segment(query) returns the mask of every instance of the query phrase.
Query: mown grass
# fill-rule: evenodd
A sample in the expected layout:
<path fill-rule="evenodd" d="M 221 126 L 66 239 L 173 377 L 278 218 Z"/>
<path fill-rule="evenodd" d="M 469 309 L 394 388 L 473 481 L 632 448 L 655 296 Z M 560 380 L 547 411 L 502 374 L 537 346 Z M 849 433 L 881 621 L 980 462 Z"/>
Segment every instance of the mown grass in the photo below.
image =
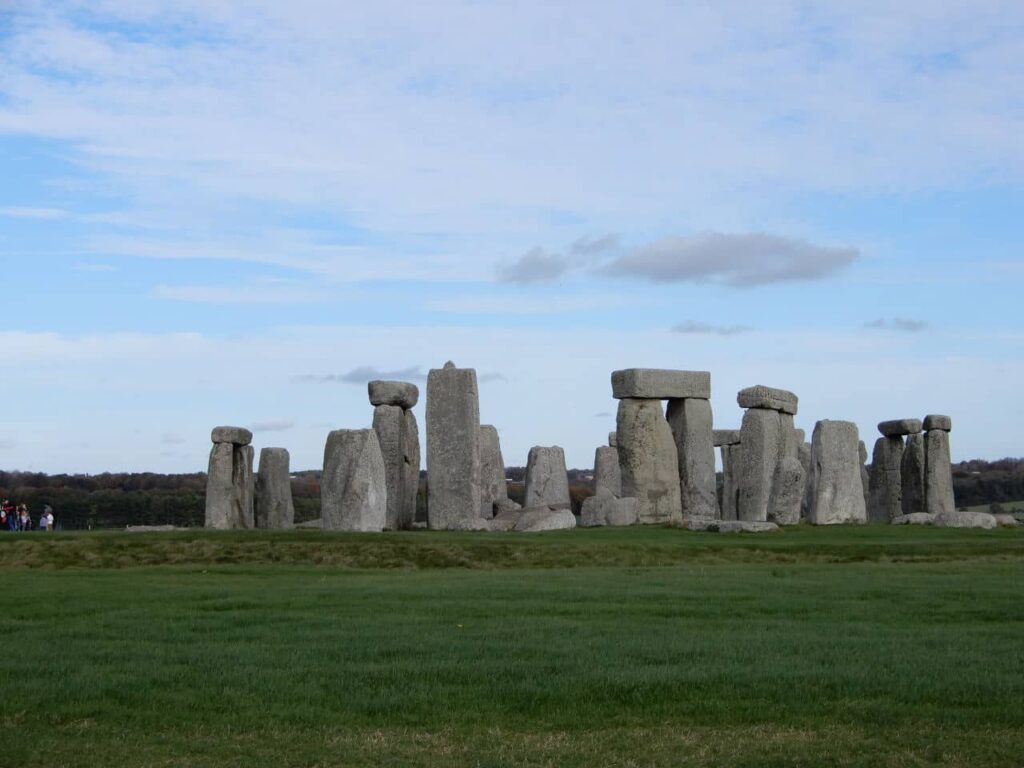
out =
<path fill-rule="evenodd" d="M 1017 532 L 863 528 L 734 537 L 669 530 L 582 531 L 523 537 L 415 533 L 381 537 L 266 534 L 58 535 L 28 542 L 1 541 L 0 638 L 0 765 L 21 766 L 428 766 L 1020 765 L 1024 747 L 1024 536 Z M 178 561 L 192 548 L 196 563 L 137 567 L 139 559 Z M 234 564 L 216 562 L 219 549 L 233 552 Z"/>

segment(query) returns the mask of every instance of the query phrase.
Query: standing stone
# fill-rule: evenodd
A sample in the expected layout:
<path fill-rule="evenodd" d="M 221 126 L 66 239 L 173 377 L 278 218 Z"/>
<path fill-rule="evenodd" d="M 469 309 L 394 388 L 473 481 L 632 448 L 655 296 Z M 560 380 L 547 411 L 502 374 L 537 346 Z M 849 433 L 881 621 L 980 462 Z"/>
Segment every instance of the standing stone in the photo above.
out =
<path fill-rule="evenodd" d="M 811 456 L 811 444 L 806 441 L 798 445 L 798 457 L 805 474 L 804 491 L 801 506 L 801 517 L 805 519 L 808 517 L 813 493 L 813 476 Z M 861 456 L 866 456 L 863 451 Z M 862 440 L 860 445 L 863 446 Z M 864 479 L 862 476 L 862 483 Z"/>
<path fill-rule="evenodd" d="M 876 441 L 872 457 L 872 467 L 870 479 L 870 500 L 868 512 L 870 522 L 888 523 L 902 514 L 902 490 L 901 469 L 903 449 L 903 438 L 899 436 L 883 437 Z"/>
<path fill-rule="evenodd" d="M 780 428 L 780 460 L 787 457 L 797 459 L 798 457 L 798 445 L 804 441 L 801 435 L 803 431 L 794 429 L 794 415 L 781 411 L 779 412 Z"/>
<path fill-rule="evenodd" d="M 595 496 L 600 498 L 609 497 L 618 498 L 622 496 L 622 484 L 618 450 L 613 447 L 598 447 L 595 454 L 594 485 Z"/>
<path fill-rule="evenodd" d="M 496 505 L 500 505 L 508 500 L 505 467 L 501 451 L 499 435 L 496 428 L 491 425 L 481 425 L 480 431 L 481 478 L 482 488 L 481 516 L 487 519 L 492 518 L 496 511 Z"/>
<path fill-rule="evenodd" d="M 824 420 L 817 422 L 812 437 L 812 461 L 814 477 L 814 488 L 809 520 L 813 524 L 862 523 L 866 521 L 866 509 L 864 499 L 859 457 L 859 437 L 856 424 L 851 422 Z"/>
<path fill-rule="evenodd" d="M 738 498 L 739 492 L 738 473 L 742 462 L 741 455 L 742 444 L 737 443 L 723 444 L 721 450 L 723 477 L 721 508 L 721 519 L 727 521 L 734 521 L 738 519 Z"/>
<path fill-rule="evenodd" d="M 781 421 L 779 413 L 774 410 L 751 408 L 745 412 L 741 428 L 741 461 L 739 473 L 738 520 L 754 522 L 767 522 L 768 510 L 775 471 L 780 459 Z"/>
<path fill-rule="evenodd" d="M 525 483 L 525 508 L 545 506 L 556 509 L 571 507 L 564 451 L 562 448 L 557 446 L 547 447 L 535 446 L 529 451 Z"/>
<path fill-rule="evenodd" d="M 450 362 L 441 369 L 434 369 L 429 372 L 427 387 L 427 415 L 428 520 L 430 528 L 441 530 L 476 530 L 487 526 L 480 518 L 481 504 L 481 467 L 479 445 L 479 401 L 476 371 L 472 369 L 460 369 Z"/>
<path fill-rule="evenodd" d="M 768 521 L 780 525 L 795 525 L 799 523 L 801 514 L 801 507 L 805 489 L 805 474 L 799 459 L 793 456 L 784 456 L 776 468 L 773 480 L 773 485 L 768 514 Z"/>
<path fill-rule="evenodd" d="M 608 438 L 608 446 L 615 448 L 617 447 L 617 436 L 616 432 L 610 432 Z"/>
<path fill-rule="evenodd" d="M 330 433 L 326 442 L 321 488 L 322 526 L 324 530 L 371 532 L 382 531 L 386 523 L 387 499 L 386 468 L 376 433 L 373 429 L 339 430 Z"/>
<path fill-rule="evenodd" d="M 945 515 L 956 511 L 953 490 L 950 451 L 949 432 L 939 429 L 930 429 L 924 435 L 925 455 L 925 492 L 926 512 L 932 514 Z"/>
<path fill-rule="evenodd" d="M 924 512 L 926 507 L 925 498 L 925 442 L 923 434 L 918 433 L 908 435 L 902 458 L 901 471 L 902 493 L 902 507 L 904 514 L 910 514 Z"/>
<path fill-rule="evenodd" d="M 257 528 L 268 529 L 290 529 L 294 527 L 294 509 L 290 479 L 290 454 L 285 448 L 263 448 L 260 453 L 259 468 L 256 484 L 255 505 L 255 519 Z"/>
<path fill-rule="evenodd" d="M 650 524 L 680 522 L 682 517 L 677 448 L 659 400 L 624 398 L 619 401 L 617 420 L 617 432 L 623 496 L 637 498 L 637 517 L 640 524 Z"/>
<path fill-rule="evenodd" d="M 234 527 L 244 529 L 251 529 L 255 527 L 254 503 L 255 495 L 255 484 L 253 471 L 254 455 L 254 448 L 250 445 L 233 445 L 234 458 L 233 479 L 236 502 L 236 518 Z"/>
<path fill-rule="evenodd" d="M 214 443 L 210 454 L 205 505 L 205 527 L 222 530 L 234 528 L 236 519 L 234 483 L 234 446 L 230 443 Z"/>
<path fill-rule="evenodd" d="M 406 423 L 405 413 L 401 406 L 394 405 L 377 405 L 374 410 L 373 429 L 376 434 L 384 463 L 387 492 L 387 509 L 384 528 L 390 530 L 410 529 L 413 521 L 412 517 L 406 517 L 408 506 L 405 496 L 406 467 L 405 460 L 406 441 L 405 437 Z"/>
<path fill-rule="evenodd" d="M 864 441 L 860 439 L 859 445 L 860 469 L 866 508 L 870 511 L 871 506 L 870 499 L 870 478 L 866 463 L 868 456 L 866 445 Z"/>
<path fill-rule="evenodd" d="M 717 519 L 718 512 L 713 434 L 713 419 L 710 401 L 705 399 L 688 398 L 668 400 L 667 419 L 673 434 L 677 450 L 681 493 L 682 514 L 684 519 Z"/>

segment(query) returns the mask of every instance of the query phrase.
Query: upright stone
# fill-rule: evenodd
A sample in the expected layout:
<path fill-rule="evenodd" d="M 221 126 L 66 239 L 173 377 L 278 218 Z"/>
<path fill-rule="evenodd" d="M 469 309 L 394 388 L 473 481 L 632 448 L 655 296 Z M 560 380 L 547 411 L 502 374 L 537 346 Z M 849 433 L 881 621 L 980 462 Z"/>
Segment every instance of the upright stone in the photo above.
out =
<path fill-rule="evenodd" d="M 234 482 L 234 446 L 230 443 L 214 443 L 210 454 L 205 505 L 205 527 L 222 530 L 234 528 L 236 520 Z"/>
<path fill-rule="evenodd" d="M 859 437 L 856 424 L 851 422 L 824 420 L 817 422 L 812 437 L 812 460 L 814 476 L 814 486 L 809 521 L 814 524 L 862 523 L 867 521 L 859 459 Z"/>
<path fill-rule="evenodd" d="M 492 518 L 496 512 L 495 505 L 508 500 L 505 467 L 501 451 L 499 435 L 496 428 L 491 425 L 481 425 L 480 431 L 481 478 L 482 488 L 481 516 L 487 519 Z"/>
<path fill-rule="evenodd" d="M 684 519 L 717 519 L 718 513 L 713 435 L 713 419 L 710 401 L 705 399 L 689 398 L 668 400 L 667 419 L 673 434 L 676 446 L 679 470 L 682 513 Z"/>
<path fill-rule="evenodd" d="M 381 532 L 386 524 L 387 506 L 387 490 L 385 466 L 376 432 L 371 429 L 357 430 L 338 430 L 330 433 L 326 442 L 321 488 L 322 526 L 324 530 L 371 532 Z"/>
<path fill-rule="evenodd" d="M 870 514 L 870 478 L 866 463 L 867 463 L 868 454 L 865 442 L 860 439 L 859 446 L 860 468 L 865 505 Z"/>
<path fill-rule="evenodd" d="M 679 522 L 682 517 L 677 448 L 659 400 L 626 398 L 619 401 L 617 420 L 617 430 L 623 497 L 637 497 L 637 515 L 639 524 Z"/>
<path fill-rule="evenodd" d="M 546 447 L 536 446 L 529 451 L 525 483 L 525 508 L 545 506 L 555 509 L 567 509 L 571 507 L 564 450 L 557 446 Z"/>
<path fill-rule="evenodd" d="M 904 514 L 911 514 L 925 511 L 925 444 L 924 435 L 920 433 L 908 435 L 902 458 L 901 472 L 902 492 L 902 507 Z"/>
<path fill-rule="evenodd" d="M 882 436 L 875 442 L 872 458 L 872 467 L 870 479 L 870 503 L 868 509 L 868 514 L 870 522 L 889 523 L 902 514 L 902 490 L 901 469 L 903 449 L 903 438 L 899 436 Z"/>
<path fill-rule="evenodd" d="M 405 426 L 403 448 L 404 467 L 403 474 L 403 500 L 404 506 L 403 519 L 419 522 L 426 522 L 425 509 L 423 514 L 418 514 L 418 497 L 420 484 L 421 454 L 418 425 L 416 417 L 412 410 L 404 410 Z"/>
<path fill-rule="evenodd" d="M 751 408 L 745 412 L 741 428 L 741 459 L 738 478 L 739 491 L 737 512 L 739 521 L 764 522 L 768 520 L 768 510 L 776 467 L 780 459 L 781 435 L 781 422 L 779 413 L 774 410 Z"/>
<path fill-rule="evenodd" d="M 721 451 L 723 478 L 721 509 L 721 520 L 734 521 L 738 519 L 738 499 L 739 491 L 738 474 L 742 463 L 741 453 L 742 445 L 738 442 L 721 444 Z"/>
<path fill-rule="evenodd" d="M 256 528 L 269 529 L 290 529 L 294 527 L 294 508 L 290 480 L 290 453 L 284 448 L 263 448 L 260 453 L 259 467 L 256 484 L 255 507 Z"/>
<path fill-rule="evenodd" d="M 809 512 L 813 493 L 813 476 L 811 456 L 811 444 L 807 442 L 803 442 L 798 445 L 798 458 L 804 471 L 805 477 L 803 497 L 801 505 L 801 516 L 804 520 L 809 516 Z"/>
<path fill-rule="evenodd" d="M 594 485 L 595 496 L 601 498 L 618 498 L 622 496 L 622 484 L 618 450 L 613 447 L 598 447 L 595 454 Z"/>
<path fill-rule="evenodd" d="M 772 491 L 768 511 L 768 522 L 773 522 L 779 525 L 795 525 L 799 523 L 801 515 L 801 508 L 805 487 L 805 476 L 803 468 L 798 458 L 788 455 L 783 457 L 776 467 L 773 479 Z"/>
<path fill-rule="evenodd" d="M 234 527 L 244 529 L 251 529 L 255 527 L 254 503 L 255 497 L 255 481 L 253 472 L 254 456 L 254 448 L 250 445 L 233 445 L 234 458 L 233 479 L 236 502 L 236 518 Z"/>
<path fill-rule="evenodd" d="M 956 511 L 953 491 L 949 434 L 946 430 L 934 427 L 937 419 L 946 419 L 940 425 L 948 424 L 948 417 L 927 416 L 925 420 L 926 429 L 931 423 L 933 427 L 926 432 L 924 437 L 925 453 L 925 492 L 926 512 L 933 514 L 948 514 Z"/>
<path fill-rule="evenodd" d="M 476 371 L 472 369 L 460 369 L 450 362 L 441 369 L 434 369 L 429 372 L 427 387 L 427 462 L 429 495 L 428 518 L 430 529 L 471 530 L 486 526 L 480 519 L 481 501 L 481 469 L 479 445 L 479 401 Z"/>
<path fill-rule="evenodd" d="M 608 446 L 615 448 L 617 447 L 617 436 L 616 432 L 610 432 L 608 438 Z"/>
<path fill-rule="evenodd" d="M 376 405 L 374 410 L 373 429 L 376 434 L 384 463 L 387 492 L 387 508 L 384 529 L 397 530 L 411 528 L 413 517 L 406 517 L 408 506 L 405 497 L 405 451 L 407 447 L 405 437 L 406 421 L 404 409 L 398 405 Z"/>

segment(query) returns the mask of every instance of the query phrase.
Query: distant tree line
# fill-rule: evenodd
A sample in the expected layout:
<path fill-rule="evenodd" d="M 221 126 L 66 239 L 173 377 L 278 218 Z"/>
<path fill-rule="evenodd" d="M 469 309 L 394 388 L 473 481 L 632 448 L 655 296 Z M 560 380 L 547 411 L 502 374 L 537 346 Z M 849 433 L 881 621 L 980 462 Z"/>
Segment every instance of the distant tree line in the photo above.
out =
<path fill-rule="evenodd" d="M 953 465 L 953 479 L 955 500 L 958 507 L 964 507 L 1024 500 L 1024 459 L 1016 458 L 1006 458 L 991 462 L 976 460 L 962 462 Z"/>

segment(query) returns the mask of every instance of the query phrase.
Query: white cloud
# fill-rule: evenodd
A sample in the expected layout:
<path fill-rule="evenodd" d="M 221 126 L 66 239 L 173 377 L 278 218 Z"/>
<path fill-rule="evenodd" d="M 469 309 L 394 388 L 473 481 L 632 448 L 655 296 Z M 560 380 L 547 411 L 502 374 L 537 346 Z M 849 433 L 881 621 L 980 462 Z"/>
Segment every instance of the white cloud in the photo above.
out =
<path fill-rule="evenodd" d="M 5 216 L 15 218 L 20 218 L 46 220 L 52 220 L 65 218 L 69 215 L 67 211 L 61 209 L 44 207 L 0 207 L 0 216 Z"/>

